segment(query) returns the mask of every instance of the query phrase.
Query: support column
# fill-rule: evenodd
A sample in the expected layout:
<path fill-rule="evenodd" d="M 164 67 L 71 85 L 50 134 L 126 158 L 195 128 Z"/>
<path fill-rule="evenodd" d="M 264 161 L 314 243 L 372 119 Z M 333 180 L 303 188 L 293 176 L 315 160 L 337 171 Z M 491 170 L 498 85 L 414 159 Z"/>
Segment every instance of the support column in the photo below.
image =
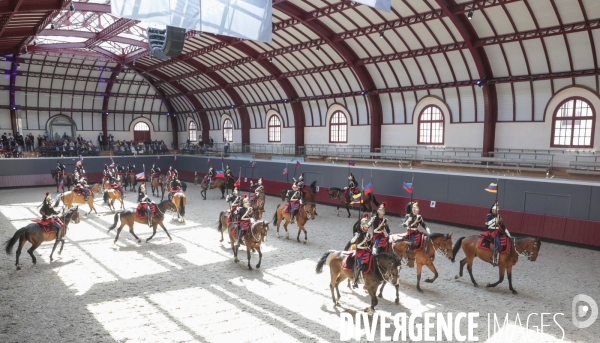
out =
<path fill-rule="evenodd" d="M 18 66 L 18 54 L 14 54 L 13 57 L 11 66 L 10 81 L 9 95 L 10 111 L 12 134 L 15 138 L 17 133 L 16 109 L 15 97 L 16 81 Z"/>

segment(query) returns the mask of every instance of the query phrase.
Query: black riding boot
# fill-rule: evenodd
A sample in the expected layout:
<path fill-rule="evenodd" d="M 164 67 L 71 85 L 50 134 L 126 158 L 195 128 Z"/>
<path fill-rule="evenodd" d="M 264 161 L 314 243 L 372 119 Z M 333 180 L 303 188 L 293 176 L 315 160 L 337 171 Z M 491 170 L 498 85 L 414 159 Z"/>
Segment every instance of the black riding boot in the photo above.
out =
<path fill-rule="evenodd" d="M 152 227 L 152 213 L 150 209 L 148 207 L 147 213 L 148 219 L 148 223 L 149 227 Z"/>
<path fill-rule="evenodd" d="M 358 281 L 360 274 L 360 269 L 362 269 L 358 266 L 358 262 L 356 260 L 355 263 L 353 271 L 353 288 L 358 288 Z"/>
<path fill-rule="evenodd" d="M 295 222 L 296 214 L 296 210 L 292 210 L 291 217 L 291 224 L 294 224 Z"/>
<path fill-rule="evenodd" d="M 238 226 L 237 231 L 237 237 L 236 244 L 236 248 L 239 248 L 240 245 L 242 240 L 242 230 L 240 226 Z"/>
<path fill-rule="evenodd" d="M 87 202 L 88 200 L 88 196 L 87 192 L 84 191 L 84 201 Z"/>
<path fill-rule="evenodd" d="M 490 261 L 493 267 L 496 267 L 498 264 L 498 257 L 499 253 L 498 249 L 495 249 L 492 256 L 491 261 Z"/>

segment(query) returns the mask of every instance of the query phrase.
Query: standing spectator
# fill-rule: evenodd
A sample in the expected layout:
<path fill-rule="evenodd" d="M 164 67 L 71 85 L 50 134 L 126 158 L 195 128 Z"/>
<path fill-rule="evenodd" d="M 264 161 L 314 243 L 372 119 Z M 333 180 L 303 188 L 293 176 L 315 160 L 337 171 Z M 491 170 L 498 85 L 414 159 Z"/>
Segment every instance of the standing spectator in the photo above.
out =
<path fill-rule="evenodd" d="M 102 132 L 100 132 L 97 139 L 98 143 L 98 145 L 102 151 L 104 148 L 104 137 Z"/>
<path fill-rule="evenodd" d="M 214 141 L 211 135 L 209 139 L 209 144 L 210 148 L 213 148 Z"/>
<path fill-rule="evenodd" d="M 26 151 L 28 152 L 33 151 L 32 147 L 33 141 L 33 136 L 30 134 L 28 134 L 25 138 Z"/>
<path fill-rule="evenodd" d="M 228 157 L 229 145 L 229 140 L 228 142 L 227 138 L 225 138 L 223 139 L 224 143 L 224 156 L 227 157 Z"/>
<path fill-rule="evenodd" d="M 82 143 L 83 141 L 83 139 L 80 134 L 78 134 L 77 141 L 78 143 Z"/>
<path fill-rule="evenodd" d="M 50 133 L 46 130 L 44 134 L 44 140 L 47 141 L 50 137 Z"/>
<path fill-rule="evenodd" d="M 41 147 L 43 142 L 45 141 L 45 138 L 41 136 L 43 135 L 39 134 L 37 139 L 38 143 L 38 147 Z"/>

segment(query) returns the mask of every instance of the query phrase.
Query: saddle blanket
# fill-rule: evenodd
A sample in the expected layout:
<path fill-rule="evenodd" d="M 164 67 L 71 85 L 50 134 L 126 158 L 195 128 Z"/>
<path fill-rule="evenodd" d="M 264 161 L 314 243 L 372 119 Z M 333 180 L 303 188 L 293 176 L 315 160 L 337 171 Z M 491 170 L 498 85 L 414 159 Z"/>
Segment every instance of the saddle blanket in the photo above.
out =
<path fill-rule="evenodd" d="M 244 236 L 247 232 L 250 226 L 250 222 L 248 221 L 242 221 L 241 220 L 240 225 L 242 232 L 242 236 Z M 236 237 L 237 235 L 237 230 L 232 230 L 232 236 Z"/>
<path fill-rule="evenodd" d="M 297 202 L 292 204 L 288 203 L 285 208 L 284 211 L 285 214 L 290 214 L 292 210 L 296 210 L 299 208 L 300 204 Z M 297 215 L 299 215 L 298 213 Z"/>
<path fill-rule="evenodd" d="M 136 210 L 136 214 L 137 218 L 146 218 L 147 212 L 147 208 L 150 204 L 151 213 L 152 211 L 152 216 L 153 218 L 157 216 L 157 208 L 156 204 L 155 204 L 142 203 L 137 206 Z"/>
<path fill-rule="evenodd" d="M 179 188 L 175 188 L 177 189 L 171 189 L 170 192 L 171 193 L 175 194 L 176 193 L 182 192 L 183 191 Z"/>
<path fill-rule="evenodd" d="M 425 239 L 423 239 L 425 235 L 424 233 L 418 233 L 414 235 L 413 242 L 416 246 L 415 250 L 420 250 L 423 248 Z M 405 233 L 397 234 L 392 235 L 391 240 L 393 242 L 404 240 L 410 240 L 410 238 L 407 234 L 408 232 Z"/>
<path fill-rule="evenodd" d="M 373 259 L 370 250 L 363 255 L 363 259 L 368 260 L 363 262 L 362 274 L 367 274 L 371 271 Z M 350 271 L 352 272 L 355 264 L 355 259 L 356 257 L 354 252 L 353 252 L 349 255 L 348 255 L 343 264 L 342 267 L 343 270 Z"/>
<path fill-rule="evenodd" d="M 352 191 L 353 194 L 359 194 L 360 192 L 360 190 L 356 188 L 355 187 Z M 349 193 L 350 189 L 346 189 L 344 193 L 345 193 L 346 196 Z"/>
<path fill-rule="evenodd" d="M 151 175 L 152 178 L 156 178 L 160 177 L 160 173 L 156 173 Z"/>
<path fill-rule="evenodd" d="M 48 219 L 44 220 L 38 219 L 32 219 L 31 221 L 36 223 L 43 227 L 44 231 L 49 234 L 54 232 L 55 228 L 53 224 L 54 223 L 54 219 Z M 58 222 L 61 227 L 62 230 L 63 226 L 60 222 Z"/>
<path fill-rule="evenodd" d="M 84 196 L 83 188 L 79 186 L 77 186 L 73 189 L 73 193 L 74 192 L 79 195 L 82 196 Z"/>
<path fill-rule="evenodd" d="M 481 238 L 478 247 L 485 250 L 490 250 L 490 246 L 491 244 L 494 240 L 494 236 L 491 232 L 487 231 L 481 233 Z M 498 251 L 502 254 L 506 254 L 508 252 L 509 248 L 509 243 L 508 239 L 505 235 L 501 235 L 500 240 L 501 244 L 500 251 Z"/>
<path fill-rule="evenodd" d="M 119 190 L 117 189 L 121 186 L 115 184 L 111 184 L 110 187 L 110 189 L 112 189 Z"/>

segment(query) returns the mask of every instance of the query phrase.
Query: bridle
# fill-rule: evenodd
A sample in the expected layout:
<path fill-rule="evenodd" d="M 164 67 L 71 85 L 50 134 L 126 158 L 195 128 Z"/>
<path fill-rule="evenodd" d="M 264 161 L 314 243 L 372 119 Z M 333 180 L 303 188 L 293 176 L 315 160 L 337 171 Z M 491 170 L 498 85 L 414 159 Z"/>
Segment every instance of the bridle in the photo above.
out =
<path fill-rule="evenodd" d="M 449 239 L 450 239 L 447 234 L 443 236 L 442 244 L 441 242 L 438 249 L 437 247 L 436 249 L 434 241 L 429 238 L 429 236 L 427 236 L 427 240 L 431 241 L 431 246 L 432 246 L 434 250 L 434 254 L 440 256 L 444 256 L 448 258 L 450 258 L 448 255 L 448 251 L 452 249 L 450 249 L 446 248 L 444 243 Z M 442 250 L 442 246 L 443 244 L 444 248 Z"/>
<path fill-rule="evenodd" d="M 263 238 L 263 234 L 261 233 L 260 232 L 258 238 L 255 236 L 254 231 L 254 227 L 260 222 L 257 222 L 253 224 L 250 229 L 250 232 L 254 240 L 254 243 L 259 243 L 261 242 Z M 263 221 L 261 221 L 263 226 L 265 225 L 265 222 Z"/>
<path fill-rule="evenodd" d="M 530 261 L 536 249 L 536 247 L 540 244 L 538 240 L 536 239 L 534 240 L 533 247 L 531 252 L 528 251 L 527 246 L 520 252 L 517 251 L 516 238 L 513 238 L 513 243 L 515 252 L 520 256 L 526 258 Z"/>
<path fill-rule="evenodd" d="M 410 261 L 415 261 L 417 257 L 411 258 L 408 257 L 408 253 L 410 249 L 410 244 L 407 244 L 403 255 L 400 257 L 401 263 L 401 265 L 407 266 Z M 406 262 L 405 260 L 406 258 Z"/>
<path fill-rule="evenodd" d="M 309 212 L 309 211 L 304 207 L 309 206 L 309 208 L 315 208 L 316 206 L 316 204 L 311 202 L 305 202 L 302 207 L 302 209 L 307 215 L 307 220 L 310 220 L 312 215 L 313 217 L 314 215 Z"/>
<path fill-rule="evenodd" d="M 382 272 L 381 266 L 377 257 L 372 257 L 375 258 L 378 269 L 379 272 L 382 277 L 383 281 L 393 284 L 393 278 L 392 271 L 394 264 L 394 262 L 390 263 L 390 266 L 387 268 L 385 273 Z M 402 263 L 402 261 L 400 258 L 400 263 Z M 392 255 L 394 259 L 396 257 Z"/>

